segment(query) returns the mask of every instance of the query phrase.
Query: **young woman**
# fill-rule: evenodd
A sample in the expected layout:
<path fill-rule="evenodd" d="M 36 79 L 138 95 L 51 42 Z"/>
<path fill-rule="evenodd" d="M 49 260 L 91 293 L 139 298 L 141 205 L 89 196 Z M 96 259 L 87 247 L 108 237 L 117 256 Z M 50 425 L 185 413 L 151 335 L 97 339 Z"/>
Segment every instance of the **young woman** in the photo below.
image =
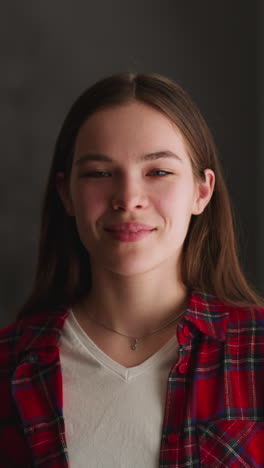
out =
<path fill-rule="evenodd" d="M 32 294 L 20 312 L 15 323 L 0 332 L 1 386 L 0 413 L 0 467 L 116 467 L 264 467 L 264 401 L 263 397 L 264 359 L 264 313 L 261 300 L 247 284 L 239 265 L 229 200 L 212 137 L 203 119 L 188 95 L 174 82 L 160 75 L 124 73 L 107 78 L 97 83 L 78 98 L 66 118 L 57 141 L 44 203 L 37 273 Z"/>

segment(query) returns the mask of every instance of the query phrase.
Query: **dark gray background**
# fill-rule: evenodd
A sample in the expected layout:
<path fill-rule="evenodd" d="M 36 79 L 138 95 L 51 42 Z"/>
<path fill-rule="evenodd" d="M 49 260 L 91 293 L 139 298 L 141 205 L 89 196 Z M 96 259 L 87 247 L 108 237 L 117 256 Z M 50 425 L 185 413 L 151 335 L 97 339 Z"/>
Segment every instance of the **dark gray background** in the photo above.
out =
<path fill-rule="evenodd" d="M 68 108 L 83 89 L 105 75 L 126 70 L 156 72 L 167 75 L 180 83 L 191 95 L 202 111 L 215 137 L 220 153 L 240 228 L 240 239 L 243 264 L 249 279 L 263 292 L 263 278 L 264 250 L 263 246 L 264 222 L 262 218 L 262 189 L 264 173 L 262 158 L 264 143 L 261 132 L 264 115 L 264 101 L 262 91 L 263 66 L 261 61 L 264 38 L 262 31 L 263 1 L 223 0 L 219 1 L 205 0 L 153 0 L 79 1 L 55 0 L 53 1 L 2 2 L 0 16 L 0 28 L 1 72 L 0 76 L 1 168 L 1 274 L 0 325 L 4 325 L 13 319 L 19 306 L 30 291 L 35 266 L 40 208 L 55 139 Z"/>

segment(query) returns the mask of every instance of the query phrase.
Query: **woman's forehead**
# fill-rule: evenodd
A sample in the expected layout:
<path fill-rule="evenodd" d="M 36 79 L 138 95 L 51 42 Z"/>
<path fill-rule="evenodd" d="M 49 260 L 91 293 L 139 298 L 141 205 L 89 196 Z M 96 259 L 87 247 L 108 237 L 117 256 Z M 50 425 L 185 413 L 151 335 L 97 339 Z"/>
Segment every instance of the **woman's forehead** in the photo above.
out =
<path fill-rule="evenodd" d="M 135 156 L 145 153 L 150 153 L 167 150 L 167 151 L 185 153 L 186 151 L 184 138 L 174 122 L 171 121 L 166 115 L 150 106 L 140 102 L 136 101 L 125 104 L 108 108 L 96 112 L 86 120 L 80 129 L 77 136 L 75 146 L 75 154 L 79 155 L 84 152 L 90 152 L 109 153 L 113 154 L 121 152 L 131 154 L 135 151 Z"/>

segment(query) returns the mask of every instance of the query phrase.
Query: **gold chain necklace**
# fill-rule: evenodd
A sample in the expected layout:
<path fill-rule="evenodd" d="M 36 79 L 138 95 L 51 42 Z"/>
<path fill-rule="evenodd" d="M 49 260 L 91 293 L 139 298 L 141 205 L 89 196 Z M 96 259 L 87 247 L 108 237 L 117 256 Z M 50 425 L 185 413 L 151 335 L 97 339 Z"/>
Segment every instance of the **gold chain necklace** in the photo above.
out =
<path fill-rule="evenodd" d="M 87 317 L 96 324 L 108 330 L 125 337 L 126 337 L 133 341 L 130 345 L 130 349 L 134 351 L 138 348 L 139 344 L 139 340 L 141 340 L 148 336 L 155 334 L 165 329 L 178 320 L 184 315 L 185 311 L 184 309 L 184 311 L 180 313 L 177 317 L 171 320 L 161 327 L 158 328 L 154 330 L 139 337 L 135 337 L 122 333 L 117 330 L 111 328 L 96 320 L 93 317 L 89 316 Z"/>

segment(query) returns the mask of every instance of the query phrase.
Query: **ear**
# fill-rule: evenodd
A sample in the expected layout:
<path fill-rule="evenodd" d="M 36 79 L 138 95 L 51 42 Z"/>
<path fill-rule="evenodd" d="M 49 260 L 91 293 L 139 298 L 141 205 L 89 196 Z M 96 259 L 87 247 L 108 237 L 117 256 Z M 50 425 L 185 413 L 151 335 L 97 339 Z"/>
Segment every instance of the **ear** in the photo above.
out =
<path fill-rule="evenodd" d="M 65 174 L 62 172 L 58 172 L 56 175 L 56 186 L 58 194 L 61 200 L 66 212 L 69 216 L 74 216 L 74 210 L 72 200 L 70 194 L 69 185 L 66 179 L 65 178 Z"/>
<path fill-rule="evenodd" d="M 204 179 L 196 182 L 197 185 L 196 190 L 196 196 L 194 202 L 192 214 L 197 215 L 201 214 L 202 213 L 209 202 L 212 196 L 214 190 L 215 182 L 215 176 L 214 172 L 210 169 L 206 169 L 204 172 Z"/>

